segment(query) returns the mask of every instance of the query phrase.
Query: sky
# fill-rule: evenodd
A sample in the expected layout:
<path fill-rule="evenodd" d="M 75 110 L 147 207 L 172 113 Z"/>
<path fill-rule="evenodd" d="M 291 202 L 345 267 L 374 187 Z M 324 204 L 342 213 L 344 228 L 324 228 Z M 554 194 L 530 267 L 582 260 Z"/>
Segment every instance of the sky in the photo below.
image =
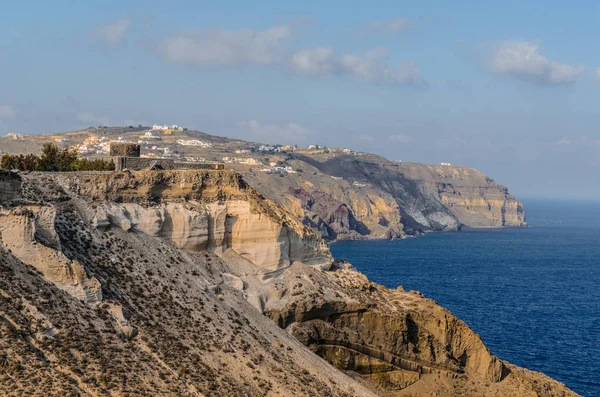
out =
<path fill-rule="evenodd" d="M 0 133 L 60 133 L 93 125 L 176 124 L 213 134 L 271 143 L 344 147 L 376 153 L 393 160 L 433 163 L 447 162 L 476 168 L 508 187 L 518 197 L 565 197 L 600 199 L 600 53 L 595 50 L 600 29 L 600 3 L 593 1 L 424 1 L 420 2 L 390 1 L 217 1 L 29 1 L 4 2 L 0 8 L 3 22 L 0 26 Z"/>

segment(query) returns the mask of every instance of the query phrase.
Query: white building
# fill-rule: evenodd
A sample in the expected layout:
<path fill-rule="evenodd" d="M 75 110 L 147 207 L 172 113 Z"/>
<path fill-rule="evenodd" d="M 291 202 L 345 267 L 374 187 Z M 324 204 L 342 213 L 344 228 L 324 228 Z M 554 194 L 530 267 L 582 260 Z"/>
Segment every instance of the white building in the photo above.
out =
<path fill-rule="evenodd" d="M 260 163 L 257 159 L 253 158 L 236 158 L 237 162 L 241 164 L 252 165 L 259 165 Z"/>
<path fill-rule="evenodd" d="M 152 132 L 149 131 L 144 134 L 145 135 L 140 136 L 140 138 L 145 139 L 150 139 L 159 140 L 162 138 L 159 136 L 153 135 Z"/>
<path fill-rule="evenodd" d="M 283 149 L 279 146 L 275 146 L 261 145 L 258 149 L 259 151 L 264 152 L 281 152 L 282 150 Z"/>
<path fill-rule="evenodd" d="M 201 147 L 208 148 L 212 146 L 212 144 L 197 140 L 187 140 L 179 139 L 181 140 L 177 140 L 177 143 L 184 146 L 197 146 Z"/>
<path fill-rule="evenodd" d="M 23 135 L 21 134 L 13 133 L 9 133 L 5 135 L 7 138 L 11 138 L 15 140 L 19 140 L 23 139 Z"/>
<path fill-rule="evenodd" d="M 440 164 L 440 165 L 445 166 L 451 166 L 451 163 L 443 162 L 441 163 Z"/>

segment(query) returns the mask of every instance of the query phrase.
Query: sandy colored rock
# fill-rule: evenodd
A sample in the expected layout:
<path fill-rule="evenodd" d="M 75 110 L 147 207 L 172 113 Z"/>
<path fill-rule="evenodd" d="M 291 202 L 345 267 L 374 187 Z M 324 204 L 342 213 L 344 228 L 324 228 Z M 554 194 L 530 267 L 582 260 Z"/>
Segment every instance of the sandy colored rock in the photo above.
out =
<path fill-rule="evenodd" d="M 52 207 L 36 206 L 28 206 L 13 210 L 4 211 L 0 209 L 0 241 L 2 245 L 23 262 L 32 266 L 60 288 L 77 298 L 91 304 L 102 300 L 102 294 L 100 282 L 94 277 L 88 277 L 84 268 L 79 262 L 69 259 L 62 253 L 55 229 L 55 212 Z"/>
<path fill-rule="evenodd" d="M 22 175 L 20 196 L 0 203 L 0 332 L 1 370 L 0 395 L 99 395 L 230 396 L 433 396 L 577 396 L 563 385 L 542 374 L 515 367 L 494 356 L 468 326 L 439 305 L 416 291 L 391 290 L 371 282 L 346 261 L 333 261 L 326 244 L 291 213 L 263 198 L 232 171 L 156 171 L 148 172 L 48 174 Z"/>

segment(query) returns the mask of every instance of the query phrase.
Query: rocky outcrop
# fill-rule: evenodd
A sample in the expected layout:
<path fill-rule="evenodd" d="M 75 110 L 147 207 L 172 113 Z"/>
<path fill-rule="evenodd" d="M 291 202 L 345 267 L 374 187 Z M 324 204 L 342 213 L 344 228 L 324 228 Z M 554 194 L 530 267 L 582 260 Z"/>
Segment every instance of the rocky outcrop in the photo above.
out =
<path fill-rule="evenodd" d="M 303 279 L 301 291 L 266 308 L 266 314 L 282 327 L 289 329 L 291 333 L 308 346 L 326 356 L 335 357 L 338 350 L 353 350 L 352 356 L 358 357 L 366 356 L 377 359 L 403 371 L 420 374 L 437 373 L 454 377 L 464 374 L 480 377 L 492 382 L 500 382 L 508 373 L 503 363 L 492 355 L 478 336 L 461 321 L 435 303 L 416 293 L 410 293 L 399 290 L 390 290 L 370 282 L 361 274 L 351 270 L 336 269 L 332 275 L 310 274 L 306 278 L 304 268 L 291 269 L 288 278 L 295 273 Z M 361 372 L 366 374 L 374 372 L 359 362 L 352 364 L 353 359 L 347 358 L 343 360 L 345 370 L 355 370 L 362 368 Z M 316 298 L 311 294 L 318 289 L 325 289 L 324 293 Z M 409 374 L 411 380 L 414 374 Z"/>
<path fill-rule="evenodd" d="M 56 213 L 53 207 L 45 206 L 29 206 L 11 210 L 0 210 L 0 243 L 16 257 L 23 262 L 34 267 L 48 280 L 52 282 L 59 288 L 67 292 L 76 298 L 92 304 L 102 300 L 102 293 L 99 281 L 93 277 L 88 277 L 84 268 L 79 262 L 67 258 L 61 251 L 61 245 L 55 229 Z"/>
<path fill-rule="evenodd" d="M 412 163 L 404 163 L 401 170 L 407 177 L 419 181 L 431 195 L 439 197 L 440 202 L 465 226 L 476 228 L 487 227 L 518 227 L 526 225 L 523 205 L 510 194 L 506 188 L 495 183 L 493 179 L 476 170 L 466 167 L 442 165 L 431 165 Z"/>
<path fill-rule="evenodd" d="M 230 248 L 268 273 L 289 265 L 296 261 L 326 269 L 333 261 L 325 243 L 293 216 L 289 216 L 275 204 L 263 199 L 235 173 L 230 171 L 166 171 L 162 172 L 142 171 L 95 175 L 62 177 L 60 183 L 68 190 L 98 205 L 92 217 L 93 224 L 100 228 L 116 226 L 126 231 L 130 230 L 143 232 L 149 235 L 168 239 L 187 251 L 193 252 L 208 251 L 219 255 Z"/>
<path fill-rule="evenodd" d="M 430 231 L 459 231 L 463 226 L 475 228 L 490 227 L 517 227 L 526 225 L 523 207 L 504 187 L 495 183 L 491 178 L 471 168 L 457 166 L 391 162 L 381 157 L 364 153 L 356 154 L 345 154 L 337 152 L 321 152 L 311 154 L 289 155 L 287 163 L 303 172 L 282 177 L 271 174 L 248 172 L 244 175 L 261 193 L 283 205 L 328 240 L 346 239 L 394 238 Z"/>
<path fill-rule="evenodd" d="M 277 202 L 300 219 L 324 238 L 330 241 L 338 240 L 380 238 L 395 238 L 403 236 L 403 226 L 401 220 L 401 213 L 397 203 L 393 197 L 380 189 L 375 189 L 369 186 L 355 186 L 351 181 L 318 173 L 305 163 L 298 161 L 290 163 L 295 167 L 304 169 L 302 173 L 290 174 L 283 178 L 264 173 L 251 172 L 243 174 L 250 184 L 267 197 Z"/>
<path fill-rule="evenodd" d="M 0 169 L 0 202 L 7 202 L 21 198 L 21 181 L 17 174 L 10 171 Z"/>
<path fill-rule="evenodd" d="M 316 272 L 294 265 L 278 280 L 280 289 L 287 289 L 288 293 L 279 300 L 268 302 L 264 313 L 316 353 L 340 369 L 355 372 L 386 390 L 401 395 L 446 395 L 527 396 L 531 395 L 546 396 L 575 395 L 563 386 L 548 387 L 555 382 L 540 374 L 520 369 L 517 373 L 512 366 L 495 357 L 469 327 L 435 302 L 414 291 L 392 290 L 368 281 L 366 277 L 345 264 L 335 264 L 329 272 Z M 437 378 L 436 387 L 423 386 Z M 447 390 L 445 384 L 453 385 Z"/>
<path fill-rule="evenodd" d="M 0 394 L 29 395 L 220 395 L 372 396 L 376 395 L 421 396 L 576 396 L 570 390 L 543 375 L 512 366 L 495 357 L 469 327 L 433 301 L 415 292 L 388 289 L 373 283 L 346 262 L 333 262 L 326 245 L 294 216 L 259 194 L 231 171 L 150 171 L 130 173 L 29 174 L 17 179 L 23 188 L 18 196 L 0 202 L 0 352 Z M 349 221 L 349 215 L 336 212 L 337 223 Z"/>

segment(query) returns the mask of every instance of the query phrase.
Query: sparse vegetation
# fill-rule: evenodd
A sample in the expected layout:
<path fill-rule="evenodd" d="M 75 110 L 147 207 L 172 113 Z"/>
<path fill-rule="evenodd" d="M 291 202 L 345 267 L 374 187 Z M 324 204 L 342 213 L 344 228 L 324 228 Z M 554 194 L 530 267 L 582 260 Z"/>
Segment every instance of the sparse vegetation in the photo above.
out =
<path fill-rule="evenodd" d="M 89 159 L 79 158 L 76 150 L 60 149 L 53 143 L 47 143 L 43 145 L 41 156 L 37 156 L 32 154 L 24 155 L 10 155 L 6 154 L 2 156 L 0 163 L 1 168 L 12 170 L 12 169 L 26 171 L 57 171 L 61 172 L 68 171 L 109 171 L 114 170 L 114 163 L 101 159 Z"/>

